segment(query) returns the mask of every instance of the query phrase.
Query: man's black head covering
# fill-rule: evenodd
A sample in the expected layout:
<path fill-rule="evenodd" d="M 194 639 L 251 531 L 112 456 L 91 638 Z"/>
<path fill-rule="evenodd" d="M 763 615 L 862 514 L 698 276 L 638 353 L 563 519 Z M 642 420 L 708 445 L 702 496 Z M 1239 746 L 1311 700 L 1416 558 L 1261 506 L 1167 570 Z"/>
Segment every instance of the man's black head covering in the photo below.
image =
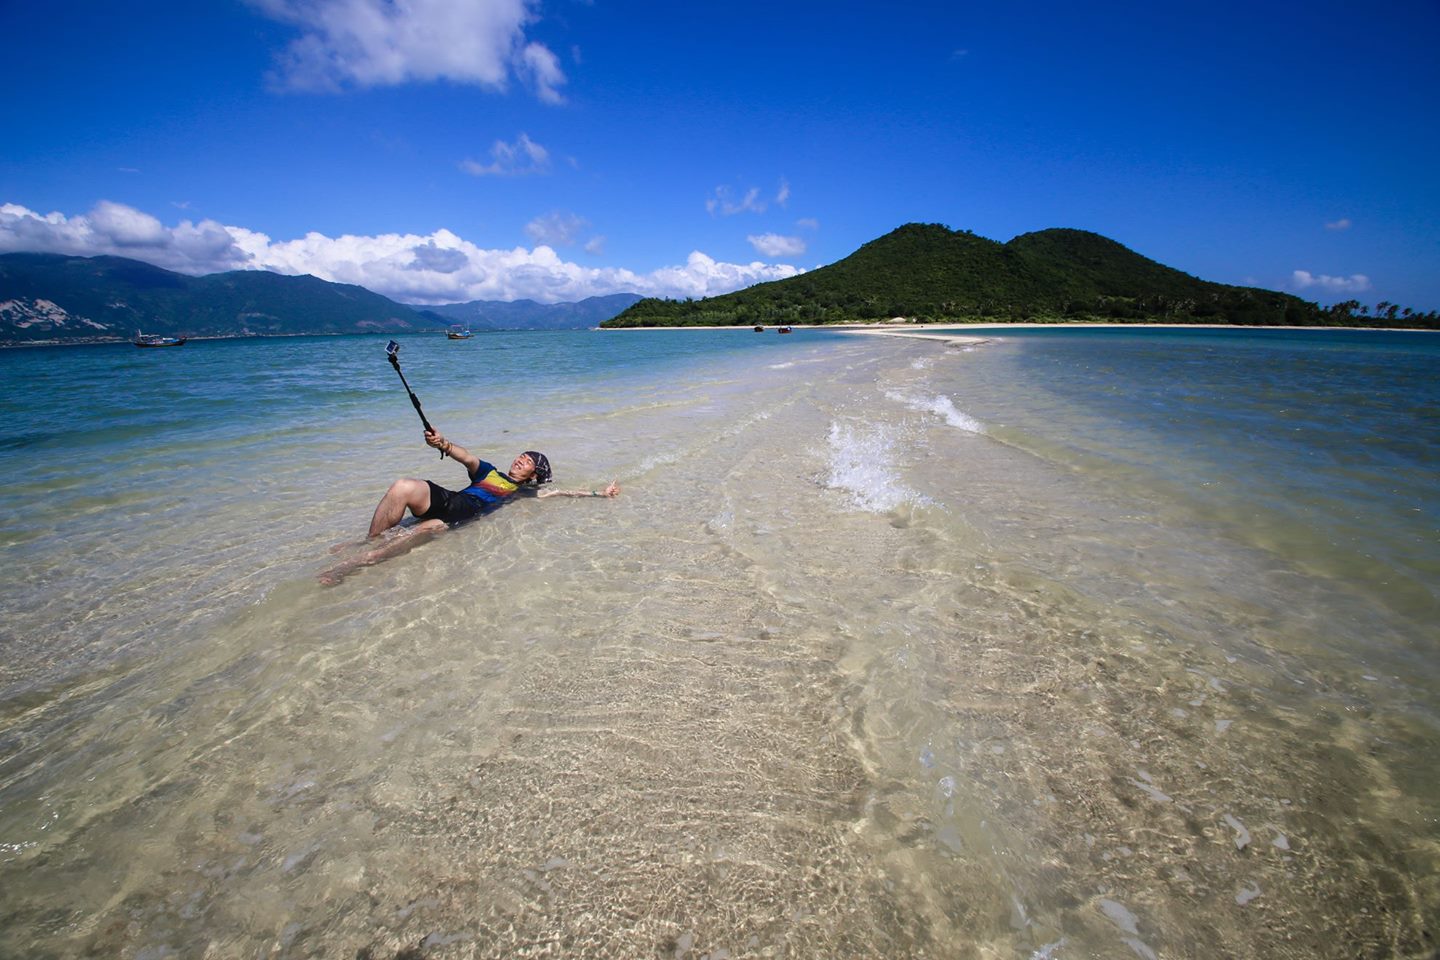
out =
<path fill-rule="evenodd" d="M 524 454 L 531 458 L 535 466 L 535 472 L 532 479 L 533 483 L 537 486 L 550 482 L 552 474 L 550 463 L 544 454 L 537 451 L 524 451 Z"/>

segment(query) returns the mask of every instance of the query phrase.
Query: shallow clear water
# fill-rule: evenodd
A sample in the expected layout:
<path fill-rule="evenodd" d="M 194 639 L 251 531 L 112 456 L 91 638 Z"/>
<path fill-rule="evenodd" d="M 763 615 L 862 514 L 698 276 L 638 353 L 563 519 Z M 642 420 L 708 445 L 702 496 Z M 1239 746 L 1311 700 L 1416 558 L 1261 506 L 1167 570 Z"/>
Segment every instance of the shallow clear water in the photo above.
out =
<path fill-rule="evenodd" d="M 1437 912 L 1436 727 L 1436 350 L 1429 339 L 1277 342 L 1267 335 L 1006 336 L 974 348 L 813 332 L 631 331 L 403 339 L 404 370 L 437 427 L 493 461 L 532 447 L 549 453 L 561 487 L 621 481 L 620 499 L 524 501 L 327 589 L 315 583 L 333 544 L 360 534 L 385 483 L 402 474 L 459 484 L 461 471 L 420 444 L 418 421 L 383 354 L 383 337 L 197 343 L 165 352 L 96 347 L 4 352 L 1 457 L 13 508 L 0 530 L 0 954 L 391 956 L 418 946 L 434 956 L 1424 956 Z"/>

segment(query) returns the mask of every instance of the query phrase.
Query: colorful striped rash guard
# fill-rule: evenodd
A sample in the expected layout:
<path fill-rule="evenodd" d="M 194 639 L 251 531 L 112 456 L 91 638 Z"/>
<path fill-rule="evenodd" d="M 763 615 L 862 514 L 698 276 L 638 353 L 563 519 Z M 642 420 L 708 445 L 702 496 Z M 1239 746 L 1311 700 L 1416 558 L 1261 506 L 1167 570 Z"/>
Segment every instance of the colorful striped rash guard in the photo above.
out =
<path fill-rule="evenodd" d="M 481 460 L 471 478 L 471 485 L 459 492 L 479 499 L 486 504 L 486 510 L 495 507 L 519 491 L 519 486 L 493 465 Z"/>

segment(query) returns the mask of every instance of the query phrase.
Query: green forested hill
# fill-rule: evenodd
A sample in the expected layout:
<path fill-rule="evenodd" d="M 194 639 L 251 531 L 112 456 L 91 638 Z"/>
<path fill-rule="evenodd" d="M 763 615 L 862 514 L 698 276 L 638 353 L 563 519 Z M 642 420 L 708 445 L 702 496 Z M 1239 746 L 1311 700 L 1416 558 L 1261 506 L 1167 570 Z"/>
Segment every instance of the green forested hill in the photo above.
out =
<path fill-rule="evenodd" d="M 1210 283 L 1152 261 L 1103 236 L 1080 230 L 1054 229 L 1021 235 L 1005 244 L 936 224 L 909 224 L 866 244 L 845 259 L 799 276 L 763 284 L 723 296 L 685 301 L 645 299 L 602 326 L 737 325 L 881 321 L 901 316 L 922 322 L 1108 320 L 1290 325 L 1369 322 L 1344 310 L 1326 310 L 1292 295 L 1266 290 Z"/>

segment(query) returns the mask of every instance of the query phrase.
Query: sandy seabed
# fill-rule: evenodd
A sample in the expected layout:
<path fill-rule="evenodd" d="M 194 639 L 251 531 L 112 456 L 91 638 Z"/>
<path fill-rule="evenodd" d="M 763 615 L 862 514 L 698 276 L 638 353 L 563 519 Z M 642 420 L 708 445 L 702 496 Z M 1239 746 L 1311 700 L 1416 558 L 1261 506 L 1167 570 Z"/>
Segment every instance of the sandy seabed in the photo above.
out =
<path fill-rule="evenodd" d="M 1415 770 L 1435 733 L 1353 664 L 1314 652 L 1338 621 L 1373 638 L 1395 629 L 1378 611 L 1342 606 L 1327 584 L 1221 538 L 1168 503 L 1125 497 L 1000 441 L 940 401 L 987 348 L 855 339 L 781 363 L 730 365 L 652 393 L 546 411 L 565 430 L 546 439 L 595 471 L 616 469 L 626 490 L 617 501 L 557 500 L 517 505 L 328 589 L 299 576 L 217 623 L 182 609 L 132 628 L 208 638 L 187 657 L 133 666 L 103 710 L 63 721 L 59 706 L 4 716 L 10 742 L 33 750 L 50 733 L 107 757 L 47 798 L 17 797 L 6 814 L 59 809 L 49 836 L 0 859 L 0 953 L 29 956 L 522 957 L 1341 957 L 1426 956 L 1437 903 L 1435 835 Z"/>

